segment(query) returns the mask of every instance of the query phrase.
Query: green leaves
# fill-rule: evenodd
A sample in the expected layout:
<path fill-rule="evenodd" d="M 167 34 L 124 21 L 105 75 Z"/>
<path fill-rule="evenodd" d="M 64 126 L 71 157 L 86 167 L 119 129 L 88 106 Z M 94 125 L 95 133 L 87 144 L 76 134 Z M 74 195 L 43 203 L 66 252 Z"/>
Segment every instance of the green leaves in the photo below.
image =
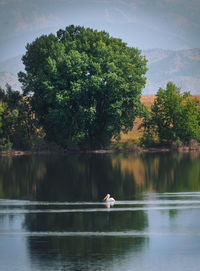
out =
<path fill-rule="evenodd" d="M 119 39 L 109 37 L 109 34 L 103 31 L 99 32 L 93 29 L 70 25 L 64 30 L 59 30 L 56 37 L 52 34 L 48 36 L 42 36 L 38 38 L 32 43 L 27 45 L 27 52 L 23 57 L 26 73 L 19 73 L 19 79 L 23 86 L 24 95 L 32 92 L 32 105 L 41 124 L 45 130 L 47 139 L 53 141 L 66 148 L 70 147 L 71 142 L 76 142 L 78 147 L 83 148 L 102 148 L 109 144 L 113 136 L 118 138 L 122 128 L 126 131 L 132 127 L 134 120 L 138 113 L 140 95 L 141 91 L 145 84 L 146 60 L 140 55 L 140 51 L 134 48 L 130 48 Z"/>
<path fill-rule="evenodd" d="M 184 142 L 188 142 L 192 139 L 200 140 L 200 107 L 199 103 L 196 99 L 191 97 L 189 92 L 186 92 L 183 94 L 180 93 L 180 89 L 171 82 L 169 82 L 165 90 L 161 88 L 157 92 L 155 101 L 151 109 L 150 115 L 144 119 L 143 126 L 145 130 L 145 135 L 149 134 L 153 134 L 158 138 L 161 143 L 167 143 L 167 144 L 180 141 Z"/>
<path fill-rule="evenodd" d="M 41 144 L 43 136 L 41 127 L 38 126 L 38 122 L 34 115 L 28 98 L 23 96 L 17 91 L 12 90 L 8 84 L 5 90 L 0 89 L 0 149 L 8 150 L 12 148 L 17 149 L 27 149 L 31 150 L 33 147 L 37 147 L 37 142 Z"/>

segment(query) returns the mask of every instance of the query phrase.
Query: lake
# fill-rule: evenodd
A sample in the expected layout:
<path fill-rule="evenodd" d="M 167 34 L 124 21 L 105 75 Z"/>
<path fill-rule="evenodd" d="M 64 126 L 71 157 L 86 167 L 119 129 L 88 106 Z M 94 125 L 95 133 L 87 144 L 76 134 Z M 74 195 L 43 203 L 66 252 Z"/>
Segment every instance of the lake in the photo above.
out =
<path fill-rule="evenodd" d="M 40 155 L 13 157 L 0 157 L 0 271 L 20 271 L 103 270 L 111 271 L 115 270 L 158 271 L 174 270 L 179 271 L 198 271 L 200 266 L 200 156 L 194 153 L 187 154 L 167 153 L 144 153 L 139 155 L 129 154 L 100 154 Z M 114 205 L 104 204 L 102 200 L 108 192 L 116 200 Z"/>

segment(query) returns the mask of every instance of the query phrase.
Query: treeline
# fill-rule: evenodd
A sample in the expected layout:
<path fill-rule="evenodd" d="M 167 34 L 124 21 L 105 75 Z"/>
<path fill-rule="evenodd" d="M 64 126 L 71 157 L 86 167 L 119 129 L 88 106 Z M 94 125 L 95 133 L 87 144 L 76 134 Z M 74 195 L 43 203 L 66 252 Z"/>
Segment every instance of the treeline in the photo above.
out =
<path fill-rule="evenodd" d="M 133 142 L 137 145 L 143 147 L 162 146 L 180 147 L 182 145 L 189 145 L 192 139 L 200 143 L 200 102 L 188 92 L 181 94 L 180 89 L 170 81 L 164 89 L 160 88 L 157 93 L 153 104 L 149 110 L 145 105 L 140 113 L 142 119 L 142 123 L 139 129 L 142 129 L 142 134 L 138 142 Z M 32 108 L 31 103 L 31 97 L 24 96 L 18 91 L 13 90 L 8 84 L 5 90 L 0 87 L 0 150 L 10 150 L 14 149 L 21 150 L 37 151 L 52 150 L 60 150 L 64 148 L 53 140 L 49 141 L 46 136 L 44 129 L 40 124 L 38 118 Z M 121 142 L 119 137 L 118 141 L 104 147 L 108 148 L 116 148 L 117 142 Z M 78 149 L 78 147 L 74 145 L 67 147 L 68 150 Z"/>

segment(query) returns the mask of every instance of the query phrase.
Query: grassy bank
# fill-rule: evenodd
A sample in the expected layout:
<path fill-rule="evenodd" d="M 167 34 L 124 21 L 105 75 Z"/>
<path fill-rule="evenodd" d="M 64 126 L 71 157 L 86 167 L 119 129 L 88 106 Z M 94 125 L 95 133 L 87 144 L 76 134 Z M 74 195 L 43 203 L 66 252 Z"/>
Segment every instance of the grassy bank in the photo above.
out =
<path fill-rule="evenodd" d="M 152 152 L 159 151 L 159 152 L 166 151 L 177 150 L 181 152 L 196 151 L 200 151 L 200 147 L 197 143 L 193 141 L 190 145 L 184 146 L 167 146 L 169 147 L 162 146 L 158 146 L 154 148 L 145 148 L 145 150 L 138 147 L 139 145 L 140 139 L 142 135 L 142 130 L 138 129 L 142 122 L 142 118 L 136 118 L 133 129 L 126 134 L 122 133 L 121 134 L 121 138 L 119 142 L 114 142 L 110 145 L 111 149 L 130 151 L 132 150 L 139 151 L 148 151 Z M 154 95 L 147 95 L 141 97 L 141 102 L 150 109 L 154 102 L 154 100 L 156 96 Z M 196 96 L 192 96 L 195 97 L 200 101 L 200 95 Z"/>

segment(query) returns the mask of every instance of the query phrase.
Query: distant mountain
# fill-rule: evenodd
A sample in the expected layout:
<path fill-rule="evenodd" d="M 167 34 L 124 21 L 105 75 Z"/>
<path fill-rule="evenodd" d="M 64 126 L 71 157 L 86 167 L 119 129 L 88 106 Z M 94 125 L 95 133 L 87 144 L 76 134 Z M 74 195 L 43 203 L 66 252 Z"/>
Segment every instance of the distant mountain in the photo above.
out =
<path fill-rule="evenodd" d="M 145 88 L 143 91 L 143 95 L 155 94 L 160 87 L 164 88 L 167 82 L 171 81 L 181 88 L 181 91 L 189 91 L 193 94 L 200 94 L 200 49 L 194 49 L 174 51 L 158 49 L 154 49 L 141 52 L 147 57 L 148 63 L 148 71 L 146 75 L 147 79 L 147 83 Z"/>
<path fill-rule="evenodd" d="M 144 95 L 150 95 L 155 94 L 160 87 L 165 88 L 167 82 L 170 81 L 174 82 L 177 86 L 181 88 L 181 91 L 190 91 L 194 95 L 200 94 L 200 49 L 192 49 L 175 51 L 159 49 L 153 49 L 151 50 L 142 51 L 142 54 L 146 56 L 148 63 L 147 65 L 148 69 L 146 76 L 147 80 L 146 86 L 142 93 Z M 14 58 L 9 59 L 6 61 L 0 62 L 0 86 L 4 88 L 7 81 L 14 89 L 20 90 L 20 84 L 17 79 L 17 73 L 21 70 L 25 70 L 21 60 L 21 55 Z"/>
<path fill-rule="evenodd" d="M 24 70 L 24 66 L 21 60 L 22 55 L 19 55 L 19 56 L 12 58 L 9 59 L 5 61 L 0 62 L 0 87 L 5 88 L 5 85 L 8 83 L 13 89 L 17 90 L 21 90 L 21 85 L 19 81 L 18 80 L 17 73 Z"/>
<path fill-rule="evenodd" d="M 18 80 L 17 76 L 8 72 L 0 72 L 0 87 L 4 88 L 4 90 L 7 83 L 15 90 L 17 90 L 21 91 L 21 85 L 19 81 Z"/>
<path fill-rule="evenodd" d="M 20 56 L 17 56 L 13 58 L 11 58 L 5 61 L 0 62 L 0 72 L 9 72 L 9 73 L 17 75 L 17 74 L 20 70 L 24 70 L 24 66 L 21 59 L 22 57 L 22 55 L 18 55 Z"/>

